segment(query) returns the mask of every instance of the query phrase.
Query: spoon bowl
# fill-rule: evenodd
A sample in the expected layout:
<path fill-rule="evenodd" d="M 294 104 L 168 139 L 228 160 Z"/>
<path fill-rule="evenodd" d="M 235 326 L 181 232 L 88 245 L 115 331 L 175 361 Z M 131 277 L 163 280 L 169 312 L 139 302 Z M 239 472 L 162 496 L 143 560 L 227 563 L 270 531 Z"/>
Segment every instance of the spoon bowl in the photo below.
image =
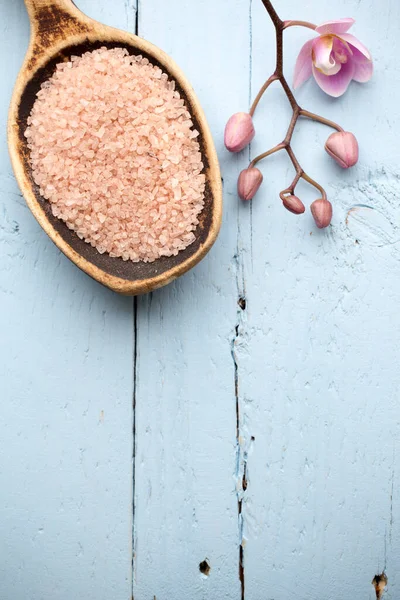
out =
<path fill-rule="evenodd" d="M 31 39 L 24 64 L 18 76 L 10 106 L 8 129 L 9 150 L 16 179 L 31 211 L 42 227 L 59 249 L 81 269 L 104 285 L 117 292 L 128 295 L 145 293 L 169 283 L 190 269 L 202 259 L 214 243 L 220 228 L 222 216 L 222 185 L 217 156 L 211 135 L 203 112 L 193 90 L 183 73 L 170 57 L 157 47 L 135 35 L 100 24 L 81 13 L 71 0 L 25 0 L 31 23 Z M 175 256 L 160 258 L 151 263 L 126 261 L 103 254 L 84 241 L 63 222 L 52 214 L 50 203 L 40 195 L 38 186 L 33 181 L 25 132 L 28 118 L 42 83 L 51 77 L 58 63 L 68 60 L 73 55 L 80 55 L 104 46 L 109 48 L 118 47 L 126 48 L 130 54 L 143 55 L 153 64 L 158 66 L 174 80 L 193 122 L 194 126 L 199 132 L 199 141 L 206 180 L 204 207 L 199 216 L 199 223 L 194 231 L 195 241 Z"/>

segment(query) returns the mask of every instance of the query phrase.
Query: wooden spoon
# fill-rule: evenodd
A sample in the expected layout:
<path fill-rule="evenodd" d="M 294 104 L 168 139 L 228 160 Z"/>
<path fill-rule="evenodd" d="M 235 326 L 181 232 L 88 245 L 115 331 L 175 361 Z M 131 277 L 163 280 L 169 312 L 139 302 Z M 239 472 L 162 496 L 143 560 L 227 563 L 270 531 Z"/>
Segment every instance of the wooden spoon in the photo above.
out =
<path fill-rule="evenodd" d="M 8 137 L 10 156 L 17 181 L 29 207 L 40 224 L 59 249 L 80 268 L 99 282 L 122 294 L 133 295 L 148 292 L 170 282 L 190 269 L 202 259 L 214 243 L 220 228 L 222 213 L 222 189 L 218 161 L 213 142 L 205 117 L 192 88 L 182 72 L 172 59 L 155 46 L 134 35 L 101 24 L 87 17 L 77 9 L 71 0 L 25 0 L 31 23 L 31 40 L 24 64 L 18 76 L 11 103 L 8 127 Z M 49 202 L 44 199 L 33 181 L 24 131 L 27 127 L 27 121 L 41 84 L 53 74 L 57 63 L 101 46 L 126 48 L 130 53 L 143 55 L 174 79 L 191 115 L 195 128 L 200 132 L 199 141 L 205 167 L 206 181 L 205 206 L 199 218 L 200 222 L 195 231 L 196 240 L 187 248 L 174 257 L 163 257 L 151 263 L 125 261 L 100 253 L 89 244 L 84 242 L 60 220 L 52 215 Z"/>

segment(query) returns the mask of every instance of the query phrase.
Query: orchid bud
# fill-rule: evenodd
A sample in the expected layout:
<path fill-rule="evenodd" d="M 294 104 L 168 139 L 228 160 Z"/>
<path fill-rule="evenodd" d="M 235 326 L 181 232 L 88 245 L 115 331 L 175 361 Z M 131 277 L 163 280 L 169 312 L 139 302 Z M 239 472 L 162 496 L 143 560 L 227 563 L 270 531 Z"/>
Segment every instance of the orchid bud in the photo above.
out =
<path fill-rule="evenodd" d="M 230 117 L 225 128 L 224 141 L 226 148 L 231 152 L 239 152 L 247 146 L 254 137 L 255 131 L 252 118 L 250 114 L 242 112 L 239 112 Z"/>
<path fill-rule="evenodd" d="M 303 203 L 297 196 L 293 195 L 281 195 L 282 202 L 284 207 L 290 212 L 297 215 L 301 214 L 305 212 L 305 207 Z"/>
<path fill-rule="evenodd" d="M 349 132 L 341 131 L 343 132 L 336 132 L 330 135 L 325 144 L 325 148 L 328 153 L 341 167 L 346 169 L 353 166 L 357 163 L 359 154 L 358 142 L 354 135 Z"/>
<path fill-rule="evenodd" d="M 238 180 L 238 194 L 241 199 L 247 201 L 252 199 L 258 190 L 263 180 L 263 176 L 261 172 L 258 168 L 250 167 L 241 171 Z"/>
<path fill-rule="evenodd" d="M 332 215 L 332 204 L 327 200 L 322 198 L 316 200 L 311 204 L 310 208 L 317 227 L 321 229 L 327 227 L 331 223 Z"/>

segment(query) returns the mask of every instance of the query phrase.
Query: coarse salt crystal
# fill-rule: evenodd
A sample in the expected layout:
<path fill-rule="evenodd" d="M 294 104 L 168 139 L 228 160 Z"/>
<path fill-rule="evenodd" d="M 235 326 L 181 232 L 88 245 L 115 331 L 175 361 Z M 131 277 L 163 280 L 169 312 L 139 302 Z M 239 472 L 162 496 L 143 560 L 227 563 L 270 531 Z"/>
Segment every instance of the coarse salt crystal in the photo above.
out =
<path fill-rule="evenodd" d="M 199 144 L 196 140 L 199 134 L 194 128 L 184 101 L 168 76 L 142 56 L 131 56 L 122 48 L 102 48 L 57 65 L 54 76 L 42 85 L 27 123 L 25 135 L 30 152 L 33 177 L 43 196 L 50 201 L 53 214 L 64 221 L 80 237 L 99 251 L 126 260 L 151 262 L 162 256 L 174 256 L 194 241 L 198 217 L 204 205 L 205 178 Z"/>

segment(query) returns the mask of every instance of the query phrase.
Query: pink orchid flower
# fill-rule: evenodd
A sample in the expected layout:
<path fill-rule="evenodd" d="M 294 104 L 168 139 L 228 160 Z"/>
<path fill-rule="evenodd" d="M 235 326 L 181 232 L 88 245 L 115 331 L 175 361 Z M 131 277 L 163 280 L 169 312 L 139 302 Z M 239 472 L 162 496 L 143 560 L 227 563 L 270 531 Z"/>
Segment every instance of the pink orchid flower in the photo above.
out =
<path fill-rule="evenodd" d="M 296 63 L 294 77 L 294 87 L 297 88 L 313 75 L 317 83 L 323 91 L 334 97 L 339 97 L 346 91 L 352 79 L 361 83 L 369 81 L 373 73 L 373 66 L 371 56 L 366 47 L 354 36 L 347 32 L 355 22 L 352 17 L 324 23 L 314 29 L 320 36 L 309 41 L 302 47 Z"/>

